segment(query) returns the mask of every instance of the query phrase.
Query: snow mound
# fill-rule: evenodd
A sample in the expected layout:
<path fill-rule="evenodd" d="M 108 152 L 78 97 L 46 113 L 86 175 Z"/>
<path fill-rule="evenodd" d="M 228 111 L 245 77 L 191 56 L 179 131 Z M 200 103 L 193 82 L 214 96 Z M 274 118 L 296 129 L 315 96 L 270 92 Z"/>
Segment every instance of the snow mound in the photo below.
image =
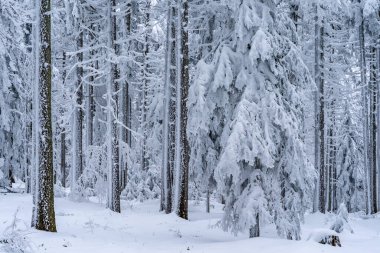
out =
<path fill-rule="evenodd" d="M 312 231 L 307 240 L 310 241 L 314 241 L 319 243 L 319 242 L 327 237 L 332 236 L 340 236 L 334 230 L 328 229 L 316 229 Z"/>

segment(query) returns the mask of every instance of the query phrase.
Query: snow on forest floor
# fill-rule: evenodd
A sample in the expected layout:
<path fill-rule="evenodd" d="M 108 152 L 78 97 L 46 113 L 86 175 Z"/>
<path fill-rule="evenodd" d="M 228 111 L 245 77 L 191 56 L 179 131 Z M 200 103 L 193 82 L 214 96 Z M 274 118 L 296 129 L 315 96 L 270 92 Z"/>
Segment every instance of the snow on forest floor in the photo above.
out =
<path fill-rule="evenodd" d="M 168 215 L 158 212 L 158 201 L 150 201 L 132 204 L 122 201 L 122 214 L 116 214 L 95 203 L 87 202 L 76 203 L 64 198 L 56 198 L 55 203 L 58 233 L 52 233 L 42 232 L 29 228 L 32 210 L 32 199 L 31 195 L 13 194 L 0 194 L 0 241 L 13 229 L 5 229 L 11 226 L 16 212 L 17 222 L 16 229 L 20 231 L 16 241 L 25 240 L 32 248 L 34 252 L 69 253 L 96 253 L 100 252 L 117 253 L 156 253 L 160 252 L 171 253 L 189 252 L 206 253 L 223 253 L 227 252 L 246 253 L 250 252 L 271 253 L 286 252 L 297 253 L 327 253 L 331 252 L 358 253 L 380 253 L 380 214 L 368 219 L 355 215 L 350 216 L 351 226 L 354 230 L 354 235 L 345 230 L 341 235 L 342 248 L 323 245 L 308 239 L 313 231 L 323 228 L 328 228 L 328 215 L 317 214 L 307 215 L 302 230 L 302 241 L 291 241 L 279 239 L 271 226 L 263 228 L 262 238 L 248 239 L 247 234 L 241 234 L 236 237 L 214 226 L 222 215 L 221 205 L 216 204 L 211 214 L 204 213 L 204 205 L 196 205 L 192 202 L 190 206 L 189 221 L 182 220 L 173 215 Z M 4 246 L 0 242 L 0 253 L 8 252 Z"/>

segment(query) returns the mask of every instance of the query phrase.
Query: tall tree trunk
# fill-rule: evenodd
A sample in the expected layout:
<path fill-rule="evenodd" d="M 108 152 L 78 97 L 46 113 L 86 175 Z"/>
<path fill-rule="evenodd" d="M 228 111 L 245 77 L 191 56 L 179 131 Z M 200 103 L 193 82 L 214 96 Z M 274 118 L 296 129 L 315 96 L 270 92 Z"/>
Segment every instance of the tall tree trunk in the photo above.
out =
<path fill-rule="evenodd" d="M 380 43 L 380 36 L 377 40 L 376 62 L 377 72 L 377 80 L 376 84 L 377 90 L 377 102 L 376 113 L 377 119 L 376 124 L 377 122 L 376 137 L 376 141 L 377 143 L 376 148 L 376 152 L 377 160 L 376 158 L 377 178 L 377 207 L 379 210 L 380 206 L 380 160 L 379 162 L 380 155 L 380 149 L 379 145 L 380 141 L 380 93 Z M 380 14 L 380 9 L 379 12 Z"/>
<path fill-rule="evenodd" d="M 368 150 L 369 142 L 368 144 L 369 139 L 368 132 L 368 102 L 367 98 L 368 94 L 367 79 L 366 75 L 367 70 L 366 66 L 365 47 L 364 25 L 363 10 L 361 4 L 361 0 L 358 0 L 359 6 L 360 23 L 359 28 L 359 41 L 360 59 L 360 63 L 362 98 L 362 103 L 363 125 L 363 144 L 364 150 L 363 154 L 364 158 L 364 167 L 366 182 L 364 183 L 366 196 L 366 211 L 368 215 L 371 209 L 370 187 L 369 171 Z"/>
<path fill-rule="evenodd" d="M 180 29 L 181 39 L 181 58 L 182 56 L 180 77 L 181 85 L 181 90 L 177 90 L 177 92 L 181 92 L 180 123 L 181 123 L 179 135 L 180 133 L 180 149 L 181 153 L 180 162 L 180 184 L 179 197 L 178 216 L 184 219 L 188 219 L 188 179 L 189 169 L 190 149 L 187 136 L 187 132 L 188 110 L 187 104 L 189 89 L 189 50 L 188 41 L 189 43 L 188 32 L 189 6 L 188 0 L 182 0 L 181 7 L 178 17 L 179 17 L 180 23 L 182 25 Z"/>
<path fill-rule="evenodd" d="M 61 185 L 64 187 L 66 187 L 66 130 L 64 127 L 61 129 L 60 140 L 61 147 L 60 149 L 61 153 L 60 158 L 61 158 L 60 162 L 61 172 Z M 66 74 L 66 52 L 63 52 L 62 64 L 63 72 L 62 76 L 63 82 L 63 86 L 65 86 Z"/>
<path fill-rule="evenodd" d="M 369 154 L 369 165 L 371 182 L 370 186 L 371 198 L 371 213 L 377 213 L 378 208 L 377 205 L 377 180 L 376 155 L 377 145 L 376 141 L 377 123 L 376 119 L 377 95 L 377 79 L 376 56 L 376 48 L 374 44 L 370 48 L 370 53 L 371 57 L 370 64 L 370 70 L 369 93 L 370 104 L 369 109 Z"/>
<path fill-rule="evenodd" d="M 95 108 L 94 94 L 95 74 L 90 74 L 88 87 L 87 90 L 87 115 L 86 119 L 87 119 L 86 125 L 87 129 L 86 131 L 87 139 L 87 146 L 92 146 L 94 140 L 93 136 L 94 132 L 94 126 L 93 128 L 94 122 L 95 111 L 96 107 Z M 92 23 L 91 27 L 89 37 L 90 35 L 90 41 L 93 41 L 95 38 L 94 34 L 97 29 Z M 90 59 L 92 60 L 95 54 L 96 54 L 96 50 L 91 50 L 90 53 Z M 93 69 L 97 69 L 97 60 L 94 60 L 96 61 L 91 64 Z"/>
<path fill-rule="evenodd" d="M 108 164 L 109 172 L 108 176 L 109 184 L 108 198 L 107 207 L 114 212 L 120 212 L 120 195 L 119 172 L 119 143 L 117 122 L 118 112 L 117 108 L 118 106 L 118 97 L 117 93 L 119 89 L 118 85 L 119 73 L 118 68 L 116 63 L 112 62 L 110 64 L 109 82 L 107 86 L 107 105 L 108 113 L 107 117 L 108 125 L 108 144 L 107 148 L 108 156 Z M 109 49 L 113 49 L 116 55 L 118 52 L 118 45 L 116 44 L 117 36 L 117 29 L 116 16 L 114 13 L 116 6 L 116 0 L 110 0 L 108 11 L 108 16 L 110 28 L 108 42 Z"/>
<path fill-rule="evenodd" d="M 36 229 L 55 232 L 56 230 L 54 204 L 53 175 L 54 172 L 53 165 L 52 113 L 51 102 L 52 67 L 51 56 L 51 29 L 50 0 L 41 0 L 39 8 L 39 23 L 40 35 L 38 43 L 39 55 L 38 59 L 39 63 L 39 71 L 38 75 L 39 79 L 39 106 L 38 110 L 39 114 L 39 133 L 38 137 L 39 147 L 39 153 L 37 173 L 37 183 L 35 209 L 35 220 L 33 223 Z"/>
<path fill-rule="evenodd" d="M 325 186 L 325 134 L 325 116 L 324 89 L 323 66 L 324 51 L 323 44 L 323 26 L 321 27 L 319 23 L 320 21 L 318 15 L 318 11 L 319 7 L 317 3 L 315 6 L 316 10 L 315 23 L 315 81 L 317 85 L 318 91 L 316 91 L 315 105 L 316 115 L 316 121 L 315 144 L 315 166 L 317 166 L 319 173 L 319 211 L 324 214 L 325 210 L 325 204 L 326 206 L 325 195 L 326 191 Z"/>
<path fill-rule="evenodd" d="M 142 127 L 143 131 L 142 150 L 142 158 L 141 156 L 142 161 L 141 165 L 143 170 L 147 170 L 149 166 L 147 147 L 148 135 L 148 124 L 147 120 L 148 106 L 148 93 L 149 67 L 148 58 L 150 48 L 149 47 L 149 33 L 151 32 L 150 25 L 150 0 L 146 0 L 145 19 L 145 42 L 143 56 L 143 72 L 142 77 L 143 75 L 142 100 Z"/>
<path fill-rule="evenodd" d="M 132 74 L 130 69 L 128 68 L 125 74 L 127 77 L 122 90 L 120 102 L 121 105 L 120 112 L 122 123 L 129 129 L 121 128 L 121 133 L 120 139 L 125 142 L 129 149 L 131 146 L 131 136 L 130 132 L 131 126 L 131 100 L 129 92 L 129 81 Z M 128 152 L 121 156 L 120 170 L 121 170 L 120 186 L 122 190 L 125 188 L 127 183 L 128 163 Z M 132 23 L 133 5 L 136 4 L 132 1 L 127 4 L 127 14 L 124 19 L 125 23 L 125 32 L 126 36 L 130 36 L 132 32 Z M 133 42 L 129 42 L 127 46 L 127 50 L 131 50 Z"/>
<path fill-rule="evenodd" d="M 73 151 L 72 179 L 72 183 L 71 187 L 74 192 L 78 184 L 78 180 L 83 172 L 83 107 L 83 69 L 83 52 L 79 52 L 77 55 L 77 65 L 76 72 L 77 78 L 75 90 L 76 98 L 76 102 L 74 114 L 73 135 L 72 141 L 73 143 Z M 78 30 L 79 34 L 77 40 L 77 50 L 79 51 L 83 50 L 84 40 L 84 36 L 83 31 L 79 31 L 81 30 L 80 24 L 78 24 Z M 77 22 L 80 23 L 80 21 Z"/>
<path fill-rule="evenodd" d="M 166 213 L 171 213 L 173 208 L 173 177 L 175 157 L 175 130 L 176 110 L 175 106 L 176 92 L 176 23 L 175 25 L 176 8 L 173 6 L 172 1 L 168 1 L 167 35 L 166 61 L 165 66 L 165 101 L 164 118 L 163 125 L 164 123 L 163 140 L 163 167 L 162 172 L 163 184 L 162 201 Z"/>

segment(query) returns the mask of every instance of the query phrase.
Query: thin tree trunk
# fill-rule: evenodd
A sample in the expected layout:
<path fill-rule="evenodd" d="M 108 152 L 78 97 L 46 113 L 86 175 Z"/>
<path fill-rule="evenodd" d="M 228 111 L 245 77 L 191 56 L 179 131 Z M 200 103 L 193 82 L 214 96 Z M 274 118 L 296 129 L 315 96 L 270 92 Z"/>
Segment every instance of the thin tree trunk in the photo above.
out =
<path fill-rule="evenodd" d="M 317 124 L 316 127 L 317 128 L 315 136 L 315 145 L 316 153 L 315 157 L 319 172 L 319 211 L 324 214 L 326 202 L 325 199 L 326 188 L 325 181 L 325 115 L 324 88 L 323 67 L 324 49 L 323 40 L 324 28 L 319 25 L 318 10 L 318 5 L 315 5 L 316 10 L 315 25 L 315 73 L 316 83 L 318 88 L 316 102 L 316 108 L 318 108 L 316 119 Z"/>
<path fill-rule="evenodd" d="M 61 154 L 61 159 L 60 163 L 61 169 L 61 183 L 62 187 L 66 187 L 66 131 L 65 133 L 66 129 L 64 128 L 61 129 L 60 139 L 61 149 L 60 148 Z M 63 82 L 63 86 L 65 86 L 66 72 L 66 52 L 63 52 L 63 60 L 62 64 L 63 72 L 62 76 Z"/>
<path fill-rule="evenodd" d="M 118 109 L 117 111 L 118 103 L 118 97 L 117 93 L 119 89 L 118 85 L 119 73 L 116 63 L 112 62 L 110 64 L 109 82 L 107 86 L 107 99 L 108 115 L 107 115 L 109 138 L 107 147 L 108 157 L 108 165 L 109 171 L 108 178 L 109 182 L 108 201 L 107 205 L 110 210 L 120 213 L 120 195 L 119 172 L 119 143 L 117 122 Z M 113 12 L 116 7 L 116 0 L 111 0 L 109 4 L 109 11 L 108 15 L 110 28 L 110 32 L 108 40 L 109 48 L 114 50 L 116 55 L 118 52 L 118 46 L 115 42 L 117 38 L 117 29 L 116 16 Z"/>
<path fill-rule="evenodd" d="M 150 0 L 147 0 L 146 4 L 145 25 L 146 32 L 145 33 L 145 42 L 143 56 L 143 76 L 142 99 L 142 127 L 143 131 L 142 156 L 142 161 L 141 165 L 143 170 L 147 170 L 149 166 L 148 155 L 147 151 L 148 131 L 147 112 L 148 114 L 148 88 L 149 70 L 148 57 L 150 48 L 149 47 L 149 33 L 151 32 L 150 25 Z"/>
<path fill-rule="evenodd" d="M 362 96 L 363 128 L 363 132 L 364 162 L 364 167 L 366 182 L 364 183 L 366 195 L 366 211 L 369 215 L 371 207 L 370 201 L 371 203 L 370 192 L 369 166 L 368 155 L 368 102 L 367 98 L 368 94 L 368 90 L 366 76 L 366 71 L 367 73 L 366 67 L 365 48 L 364 25 L 363 10 L 361 5 L 360 7 L 359 14 L 360 14 L 359 37 L 360 60 L 361 82 L 362 92 Z M 358 3 L 361 4 L 361 0 L 358 0 Z"/>
<path fill-rule="evenodd" d="M 166 210 L 164 211 L 168 214 L 168 200 L 169 194 L 168 190 L 169 186 L 169 172 L 168 174 L 169 166 L 169 149 L 170 145 L 169 138 L 169 128 L 170 130 L 169 121 L 169 115 L 171 96 L 170 82 L 171 66 L 171 49 L 172 45 L 171 38 L 171 21 L 172 17 L 171 1 L 168 1 L 166 36 L 165 64 L 165 72 L 164 95 L 164 99 L 163 122 L 163 144 L 161 176 L 162 183 L 161 188 L 160 211 Z"/>
<path fill-rule="evenodd" d="M 79 52 L 77 56 L 78 64 L 76 69 L 77 81 L 75 89 L 76 99 L 75 111 L 74 113 L 73 136 L 72 140 L 73 144 L 73 152 L 72 179 L 72 183 L 71 187 L 74 191 L 78 184 L 78 180 L 83 172 L 83 107 L 82 109 L 83 103 L 83 66 L 82 68 L 83 60 L 83 52 Z M 79 34 L 77 40 L 77 49 L 78 51 L 83 49 L 84 37 L 83 31 L 79 31 L 81 29 L 78 24 L 78 28 Z"/>
<path fill-rule="evenodd" d="M 377 145 L 376 140 L 376 135 L 377 129 L 376 118 L 377 96 L 377 82 L 376 53 L 376 49 L 374 44 L 370 49 L 371 58 L 370 65 L 370 72 L 369 93 L 370 97 L 369 120 L 370 120 L 369 125 L 369 164 L 371 183 L 370 187 L 371 197 L 371 213 L 377 213 L 377 189 L 376 156 Z"/>
<path fill-rule="evenodd" d="M 169 5 L 168 28 L 168 38 L 167 67 L 167 71 L 166 90 L 167 88 L 166 94 L 167 104 L 165 109 L 167 114 L 166 119 L 167 121 L 163 123 L 167 125 L 167 129 L 164 138 L 167 143 L 164 147 L 164 159 L 165 189 L 165 209 L 166 213 L 171 213 L 173 210 L 173 178 L 175 163 L 175 138 L 176 104 L 175 102 L 176 98 L 176 30 L 175 18 L 176 14 L 176 9 L 173 5 Z"/>

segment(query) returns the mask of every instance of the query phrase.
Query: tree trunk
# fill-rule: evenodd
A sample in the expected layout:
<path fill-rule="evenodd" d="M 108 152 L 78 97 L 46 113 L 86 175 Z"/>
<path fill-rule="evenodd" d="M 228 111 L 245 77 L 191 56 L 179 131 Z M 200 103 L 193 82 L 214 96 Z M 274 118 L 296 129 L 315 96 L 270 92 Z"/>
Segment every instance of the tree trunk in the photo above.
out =
<path fill-rule="evenodd" d="M 148 92 L 149 86 L 148 88 L 149 70 L 148 57 L 150 48 L 149 47 L 149 33 L 151 32 L 150 25 L 150 0 L 146 0 L 145 19 L 145 42 L 143 56 L 143 72 L 142 77 L 143 75 L 142 100 L 142 126 L 143 132 L 142 155 L 141 160 L 142 158 L 142 170 L 148 170 L 149 165 L 148 156 L 147 146 L 148 136 L 148 123 L 147 119 L 148 107 Z"/>
<path fill-rule="evenodd" d="M 363 153 L 364 159 L 364 169 L 366 181 L 364 184 L 365 188 L 366 196 L 366 211 L 369 215 L 371 207 L 370 201 L 371 203 L 370 192 L 369 166 L 368 155 L 368 145 L 369 147 L 368 138 L 369 138 L 368 133 L 368 102 L 367 98 L 368 94 L 368 90 L 366 76 L 367 69 L 366 68 L 365 48 L 364 27 L 363 9 L 360 6 L 359 15 L 360 13 L 359 37 L 360 62 L 361 81 L 362 93 L 362 103 L 363 125 L 363 139 L 364 155 Z M 358 3 L 361 4 L 361 0 L 358 0 Z"/>
<path fill-rule="evenodd" d="M 61 132 L 60 138 L 61 150 L 61 159 L 60 163 L 61 169 L 61 185 L 64 187 L 66 187 L 66 132 L 65 134 L 66 129 L 62 127 Z M 65 86 L 66 72 L 66 52 L 63 52 L 63 60 L 62 64 L 63 72 L 62 76 L 63 82 L 63 86 Z"/>
<path fill-rule="evenodd" d="M 171 213 L 173 208 L 173 177 L 175 157 L 175 128 L 176 110 L 175 106 L 176 90 L 176 26 L 174 18 L 176 15 L 176 8 L 173 6 L 171 1 L 169 1 L 168 6 L 167 31 L 167 46 L 166 50 L 165 77 L 165 101 L 164 118 L 163 125 L 164 123 L 163 140 L 163 162 L 162 177 L 163 181 L 162 200 L 164 209 L 166 213 Z"/>
<path fill-rule="evenodd" d="M 250 228 L 249 233 L 249 238 L 253 238 L 261 236 L 260 235 L 260 229 L 259 214 L 256 214 L 256 224 Z"/>
<path fill-rule="evenodd" d="M 180 141 L 181 160 L 180 163 L 180 181 L 179 200 L 178 213 L 179 217 L 184 219 L 188 219 L 188 179 L 189 169 L 190 149 L 187 136 L 187 131 L 188 111 L 187 104 L 189 89 L 189 53 L 188 40 L 189 42 L 188 33 L 188 24 L 189 6 L 188 0 L 182 0 L 182 6 L 181 11 L 179 11 L 180 24 L 182 25 L 180 30 L 181 36 L 181 55 L 182 57 L 180 78 L 181 84 L 181 90 L 176 91 L 181 93 L 180 124 L 181 122 L 180 131 Z"/>
<path fill-rule="evenodd" d="M 324 28 L 319 26 L 318 7 L 317 3 L 315 6 L 316 10 L 315 25 L 315 77 L 318 90 L 316 94 L 315 108 L 317 109 L 316 118 L 316 126 L 315 141 L 315 150 L 316 148 L 315 157 L 315 163 L 319 171 L 319 210 L 321 213 L 325 213 L 325 207 L 326 203 L 325 198 L 325 156 L 325 114 L 324 89 L 323 66 L 324 51 L 323 38 Z"/>
<path fill-rule="evenodd" d="M 33 223 L 36 229 L 45 231 L 56 232 L 55 215 L 54 206 L 53 175 L 54 171 L 53 166 L 53 150 L 52 121 L 51 94 L 52 74 L 51 51 L 51 15 L 46 13 L 50 13 L 50 0 L 41 0 L 39 8 L 39 21 L 40 37 L 38 42 L 39 54 L 38 60 L 39 62 L 39 70 L 38 74 L 39 78 L 39 106 L 38 110 L 39 114 L 39 127 L 40 129 L 38 137 L 39 145 L 39 155 L 37 173 L 37 183 L 35 209 L 35 220 Z"/>
<path fill-rule="evenodd" d="M 120 212 L 120 195 L 119 172 L 119 143 L 117 121 L 118 109 L 117 111 L 118 103 L 118 97 L 117 93 L 119 89 L 118 85 L 119 73 L 116 63 L 110 62 L 109 82 L 107 86 L 107 101 L 108 113 L 107 117 L 108 125 L 108 131 L 109 135 L 107 140 L 108 144 L 107 148 L 108 156 L 108 164 L 109 172 L 108 177 L 109 183 L 108 200 L 107 207 L 114 212 Z M 118 52 L 118 46 L 115 42 L 117 38 L 117 30 L 116 15 L 113 14 L 113 10 L 116 6 L 116 0 L 111 0 L 109 4 L 109 11 L 108 15 L 110 28 L 108 41 L 109 49 L 113 49 L 116 55 Z"/>
<path fill-rule="evenodd" d="M 370 71 L 369 94 L 370 103 L 369 112 L 369 164 L 371 183 L 370 187 L 371 197 L 371 213 L 377 213 L 377 180 L 376 155 L 377 145 L 376 141 L 377 123 L 376 119 L 377 95 L 377 79 L 376 56 L 376 49 L 374 44 L 370 49 L 371 60 L 370 63 Z"/>

